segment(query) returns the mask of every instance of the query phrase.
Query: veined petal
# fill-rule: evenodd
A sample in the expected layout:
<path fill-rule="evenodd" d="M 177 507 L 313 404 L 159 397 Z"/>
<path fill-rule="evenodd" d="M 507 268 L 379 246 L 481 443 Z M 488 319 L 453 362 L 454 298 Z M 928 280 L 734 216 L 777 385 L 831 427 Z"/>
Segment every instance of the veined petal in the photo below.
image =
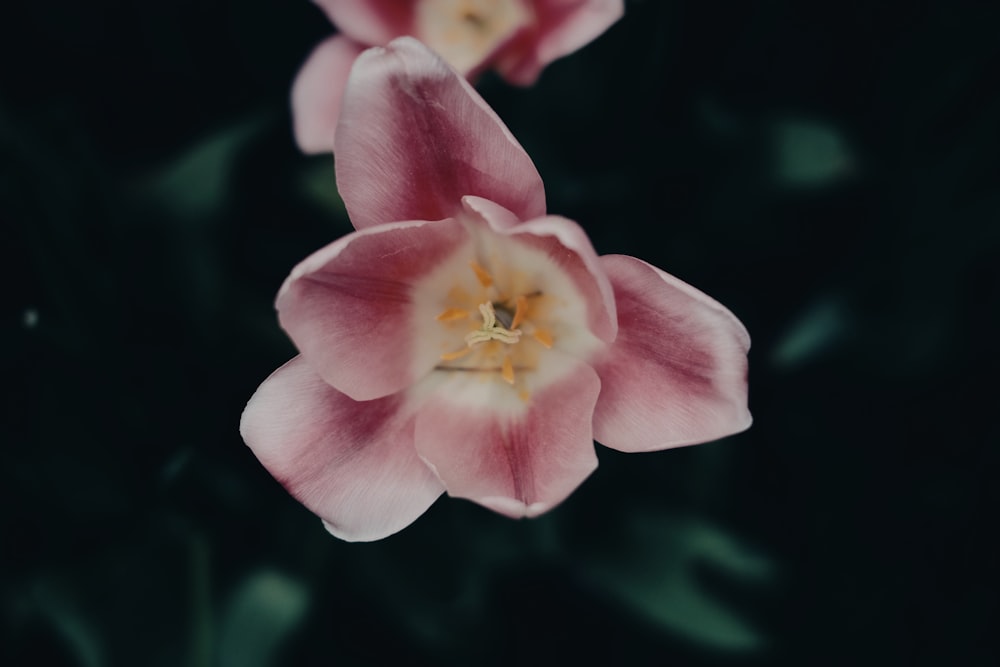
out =
<path fill-rule="evenodd" d="M 470 240 L 464 226 L 454 219 L 434 222 L 404 222 L 378 226 L 350 234 L 313 254 L 294 269 L 280 291 L 276 303 L 281 324 L 311 366 L 327 383 L 356 400 L 367 400 L 392 394 L 412 384 L 439 361 L 437 353 L 420 358 L 415 355 L 417 341 L 413 331 L 412 287 Z"/>
<path fill-rule="evenodd" d="M 594 416 L 594 436 L 601 444 L 626 452 L 647 451 L 714 440 L 747 429 L 752 421 L 747 406 L 747 352 L 751 343 L 744 327 L 726 308 L 696 289 L 650 265 L 632 257 L 613 255 L 600 258 L 614 288 L 619 322 L 618 336 L 603 357 L 593 362 L 603 385 Z"/>
<path fill-rule="evenodd" d="M 460 353 L 466 344 L 466 336 L 480 319 L 478 307 L 486 301 L 496 304 L 507 302 L 513 316 L 513 303 L 521 296 L 524 306 L 524 336 L 581 361 L 589 360 L 614 337 L 617 325 L 612 289 L 586 236 L 576 223 L 552 215 L 521 223 L 506 209 L 485 199 L 468 197 L 463 200 L 466 209 L 465 228 L 470 237 L 469 245 L 442 262 L 421 281 L 413 286 L 414 313 L 425 314 L 412 325 L 417 359 L 446 359 L 452 353 Z M 511 353 L 524 365 L 546 369 L 563 367 L 549 362 L 545 354 L 523 356 L 536 342 L 512 346 Z M 461 311 L 472 315 L 455 321 L 436 319 L 436 315 Z M 556 377 L 556 372 L 542 374 L 549 379 Z"/>
<path fill-rule="evenodd" d="M 520 223 L 511 212 L 493 202 L 476 197 L 467 197 L 462 200 L 466 211 L 485 221 L 493 231 L 504 234 L 529 247 L 542 251 L 572 282 L 587 304 L 587 321 L 593 333 L 606 342 L 614 340 L 617 330 L 617 322 L 613 289 L 605 274 L 595 250 L 585 232 L 577 223 L 559 216 L 547 216 Z"/>
<path fill-rule="evenodd" d="M 543 252 L 563 274 L 571 280 L 577 291 L 585 299 L 587 310 L 587 323 L 594 335 L 606 342 L 614 341 L 618 326 L 618 321 L 615 316 L 615 294 L 585 231 L 576 223 L 560 216 L 550 215 L 521 223 L 515 227 L 508 225 L 501 209 L 488 207 L 480 202 L 470 201 L 469 209 L 474 211 L 490 224 L 494 231 L 502 233 L 526 246 Z"/>
<path fill-rule="evenodd" d="M 300 70 L 293 86 L 291 99 L 295 138 L 301 150 L 306 153 L 333 152 L 334 135 L 345 85 L 352 65 L 357 57 L 366 47 L 342 35 L 338 35 L 323 41 L 316 47 Z"/>
<path fill-rule="evenodd" d="M 509 82 L 521 85 L 530 85 L 535 81 L 543 68 L 553 61 L 579 49 L 600 35 L 624 15 L 624 4 L 622 0 L 535 0 L 536 26 L 534 30 L 521 36 L 509 45 L 496 61 L 495 67 Z"/>
<path fill-rule="evenodd" d="M 296 357 L 273 373 L 252 396 L 242 416 L 240 430 L 244 439 L 264 466 L 297 499 L 323 519 L 328 530 L 341 539 L 357 541 L 379 540 L 405 527 L 426 511 L 444 489 L 441 483 L 428 466 L 419 459 L 414 448 L 414 416 L 400 410 L 403 398 L 398 395 L 372 401 L 356 402 L 326 384 L 301 357 Z"/>
<path fill-rule="evenodd" d="M 536 516 L 550 509 L 567 497 L 597 466 L 592 437 L 591 416 L 600 388 L 600 382 L 595 372 L 585 364 L 572 362 L 574 367 L 559 380 L 540 389 L 526 402 L 517 402 L 496 383 L 482 386 L 476 401 L 467 394 L 458 396 L 447 391 L 448 384 L 440 385 L 421 405 L 416 424 L 416 448 L 421 457 L 435 470 L 450 495 L 469 499 L 510 517 Z"/>
<path fill-rule="evenodd" d="M 341 32 L 366 45 L 379 45 L 387 43 L 394 37 L 412 32 L 413 3 L 396 0 L 313 0 L 324 11 L 332 23 L 338 27 Z"/>
<path fill-rule="evenodd" d="M 359 229 L 396 220 L 435 220 L 454 216 L 460 211 L 462 196 L 474 195 L 496 202 L 524 220 L 545 214 L 544 188 L 533 163 L 499 118 L 463 78 L 414 38 L 399 38 L 384 48 L 373 48 L 359 56 L 349 77 L 335 142 L 337 183 L 354 226 Z"/>
<path fill-rule="evenodd" d="M 521 222 L 512 212 L 496 203 L 480 197 L 468 196 L 462 198 L 463 208 L 469 213 L 485 221 L 494 229 L 498 230 L 507 229 L 515 226 Z"/>
<path fill-rule="evenodd" d="M 576 222 L 557 216 L 545 216 L 522 223 L 516 227 L 507 229 L 504 233 L 524 244 L 542 251 L 566 274 L 587 302 L 587 322 L 592 332 L 606 343 L 614 340 L 617 332 L 616 304 L 612 286 L 587 235 Z"/>

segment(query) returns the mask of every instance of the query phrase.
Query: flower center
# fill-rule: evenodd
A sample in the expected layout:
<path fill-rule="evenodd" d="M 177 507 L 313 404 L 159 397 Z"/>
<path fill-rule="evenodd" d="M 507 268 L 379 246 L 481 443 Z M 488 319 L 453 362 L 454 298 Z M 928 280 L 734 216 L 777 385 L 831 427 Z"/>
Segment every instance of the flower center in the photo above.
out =
<path fill-rule="evenodd" d="M 437 368 L 444 370 L 498 373 L 507 384 L 514 385 L 517 380 L 517 372 L 532 371 L 537 365 L 538 346 L 523 346 L 522 339 L 526 332 L 532 341 L 544 348 L 552 348 L 553 335 L 533 321 L 530 316 L 540 314 L 537 302 L 543 295 L 537 290 L 514 296 L 503 294 L 496 286 L 492 275 L 473 260 L 469 265 L 488 299 L 479 303 L 477 307 L 480 319 L 477 323 L 470 308 L 450 307 L 437 315 L 436 320 L 449 326 L 463 321 L 478 325 L 464 335 L 465 346 L 439 355 L 443 364 Z"/>
<path fill-rule="evenodd" d="M 483 323 L 480 328 L 467 334 L 465 339 L 469 347 L 495 340 L 508 344 L 514 344 L 519 342 L 522 333 L 520 329 L 511 329 L 516 313 L 512 316 L 506 308 L 501 307 L 500 312 L 497 312 L 493 303 L 489 301 L 479 305 L 479 311 L 483 318 Z M 498 324 L 498 317 L 502 317 Z"/>
<path fill-rule="evenodd" d="M 448 62 L 465 75 L 480 65 L 504 42 L 532 21 L 531 12 L 523 0 L 423 0 L 417 3 L 415 13 L 415 26 L 416 36 L 433 48 Z"/>

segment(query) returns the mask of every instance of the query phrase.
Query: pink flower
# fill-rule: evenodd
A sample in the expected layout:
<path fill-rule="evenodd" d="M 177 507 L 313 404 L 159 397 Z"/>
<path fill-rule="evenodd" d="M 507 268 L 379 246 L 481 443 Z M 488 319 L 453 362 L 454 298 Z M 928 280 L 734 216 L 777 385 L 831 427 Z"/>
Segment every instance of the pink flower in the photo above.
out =
<path fill-rule="evenodd" d="M 624 452 L 640 452 L 703 442 L 738 432 L 750 426 L 746 380 L 749 337 L 740 322 L 720 304 L 679 280 L 633 257 L 597 255 L 580 226 L 564 218 L 546 215 L 542 182 L 529 158 L 504 125 L 464 79 L 416 40 L 402 37 L 385 48 L 373 48 L 359 56 L 349 79 L 336 141 L 336 179 L 356 231 L 311 255 L 294 269 L 276 297 L 280 322 L 301 353 L 264 381 L 242 414 L 241 433 L 260 461 L 339 538 L 372 541 L 396 532 L 416 519 L 445 491 L 512 517 L 535 516 L 562 502 L 597 466 L 593 440 Z"/>
<path fill-rule="evenodd" d="M 624 14 L 623 0 L 314 0 L 340 30 L 340 34 L 323 41 L 313 52 L 301 70 L 293 87 L 292 100 L 295 135 L 301 149 L 308 153 L 328 152 L 331 148 L 345 83 L 352 64 L 359 53 L 370 46 L 386 44 L 395 37 L 409 35 L 416 37 L 433 49 L 464 76 L 471 78 L 488 69 L 494 69 L 510 82 L 519 85 L 531 85 L 547 64 L 578 49 L 597 37 Z"/>

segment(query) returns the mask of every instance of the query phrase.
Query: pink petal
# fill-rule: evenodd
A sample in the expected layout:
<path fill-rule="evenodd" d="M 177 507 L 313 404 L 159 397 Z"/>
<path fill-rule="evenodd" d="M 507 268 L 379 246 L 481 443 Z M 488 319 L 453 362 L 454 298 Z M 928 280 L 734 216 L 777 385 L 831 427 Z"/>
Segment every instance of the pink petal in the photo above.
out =
<path fill-rule="evenodd" d="M 318 251 L 298 265 L 283 285 L 276 301 L 280 322 L 302 354 L 325 381 L 355 400 L 367 400 L 392 394 L 408 386 L 439 362 L 437 355 L 422 359 L 415 358 L 411 298 L 413 284 L 468 241 L 468 235 L 461 224 L 453 219 L 434 222 L 405 222 L 379 226 L 353 233 Z"/>
<path fill-rule="evenodd" d="M 576 222 L 557 216 L 548 216 L 525 222 L 519 223 L 510 211 L 492 202 L 476 197 L 467 197 L 462 200 L 466 211 L 479 217 L 495 231 L 517 240 L 525 245 L 542 251 L 570 280 L 587 303 L 587 322 L 592 332 L 606 342 L 614 341 L 617 330 L 617 322 L 613 289 L 605 274 L 599 258 L 582 228 Z"/>
<path fill-rule="evenodd" d="M 747 352 L 751 342 L 743 325 L 723 306 L 685 283 L 633 257 L 614 255 L 600 258 L 614 288 L 619 318 L 618 336 L 606 355 L 594 364 L 603 385 L 594 418 L 595 438 L 604 445 L 626 452 L 647 451 L 708 441 L 746 430 L 752 421 L 747 406 Z"/>
<path fill-rule="evenodd" d="M 521 222 L 514 214 L 507 209 L 489 200 L 473 196 L 467 196 L 462 199 L 462 203 L 465 210 L 487 222 L 494 230 L 504 230 L 515 226 Z"/>
<path fill-rule="evenodd" d="M 295 138 L 301 150 L 306 153 L 332 152 L 335 129 L 339 115 L 343 93 L 351 67 L 357 57 L 366 47 L 343 36 L 338 35 L 322 42 L 315 48 L 299 72 L 292 89 L 292 107 Z"/>
<path fill-rule="evenodd" d="M 400 37 L 385 48 L 374 48 L 360 55 L 348 80 L 335 145 L 337 182 L 355 228 L 401 220 L 434 220 L 454 216 L 461 208 L 461 197 L 471 195 L 486 198 L 512 211 L 521 220 L 545 214 L 544 188 L 533 163 L 502 122 L 467 82 L 416 39 Z"/>
<path fill-rule="evenodd" d="M 496 61 L 496 68 L 509 82 L 521 85 L 531 85 L 546 65 L 581 48 L 602 34 L 624 14 L 624 4 L 622 0 L 534 0 L 538 26 L 533 32 L 522 35 L 507 47 L 504 54 Z"/>
<path fill-rule="evenodd" d="M 412 33 L 413 2 L 395 0 L 313 0 L 325 12 L 332 23 L 338 27 L 341 32 L 366 45 L 384 45 L 397 36 Z"/>
<path fill-rule="evenodd" d="M 510 517 L 536 516 L 552 508 L 566 498 L 597 466 L 591 430 L 591 417 L 601 383 L 592 369 L 584 364 L 576 364 L 561 379 L 537 391 L 531 398 L 512 409 L 508 395 L 496 394 L 496 401 L 473 408 L 460 396 L 437 390 L 421 407 L 416 424 L 416 448 L 423 459 L 433 467 L 451 496 L 467 498 Z M 512 392 L 511 388 L 495 383 L 497 392 Z"/>
<path fill-rule="evenodd" d="M 587 319 L 589 327 L 594 334 L 606 342 L 614 340 L 617 332 L 616 305 L 612 286 L 605 274 L 603 267 L 586 234 L 577 223 L 558 216 L 545 216 L 519 225 L 506 231 L 511 237 L 545 252 L 570 278 L 587 303 Z"/>
<path fill-rule="evenodd" d="M 414 417 L 400 411 L 401 399 L 398 395 L 367 402 L 355 402 L 323 382 L 302 357 L 296 357 L 273 373 L 252 396 L 242 416 L 240 430 L 244 439 L 264 466 L 297 499 L 323 519 L 329 531 L 344 540 L 363 541 L 381 539 L 409 525 L 427 509 L 443 491 L 443 485 L 417 455 L 413 445 Z"/>

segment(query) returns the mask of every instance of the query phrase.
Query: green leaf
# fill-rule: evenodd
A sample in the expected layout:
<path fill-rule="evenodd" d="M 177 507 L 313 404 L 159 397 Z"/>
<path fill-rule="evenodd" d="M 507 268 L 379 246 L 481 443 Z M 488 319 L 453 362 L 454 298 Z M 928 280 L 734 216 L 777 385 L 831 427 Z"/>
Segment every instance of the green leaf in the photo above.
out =
<path fill-rule="evenodd" d="M 741 584 L 761 582 L 769 577 L 772 567 L 770 562 L 719 528 L 697 518 L 647 514 L 631 518 L 625 528 L 625 538 L 611 555 L 588 565 L 586 572 L 596 585 L 656 625 L 695 642 L 730 651 L 749 651 L 761 649 L 766 643 L 765 638 L 744 615 L 703 587 L 699 573 L 707 568 Z"/>
<path fill-rule="evenodd" d="M 148 185 L 148 195 L 177 217 L 185 218 L 210 216 L 222 209 L 229 195 L 232 173 L 240 153 L 261 130 L 269 119 L 263 114 L 257 114 L 228 126 L 188 148 L 160 170 Z"/>
<path fill-rule="evenodd" d="M 234 593 L 223 618 L 219 641 L 219 664 L 223 667 L 266 667 L 277 664 L 276 657 L 283 642 L 305 617 L 308 604 L 308 592 L 304 585 L 298 581 L 280 573 L 265 570 L 252 575 Z"/>
<path fill-rule="evenodd" d="M 794 187 L 812 187 L 829 185 L 846 176 L 854 166 L 850 151 L 842 136 L 835 128 L 819 122 L 800 120 L 786 120 L 776 123 L 773 129 L 773 147 L 775 158 L 775 177 L 779 184 Z"/>
<path fill-rule="evenodd" d="M 795 320 L 774 346 L 770 359 L 776 366 L 791 367 L 809 360 L 821 354 L 843 336 L 847 327 L 847 315 L 841 300 L 831 297 L 826 297 L 815 301 Z"/>

